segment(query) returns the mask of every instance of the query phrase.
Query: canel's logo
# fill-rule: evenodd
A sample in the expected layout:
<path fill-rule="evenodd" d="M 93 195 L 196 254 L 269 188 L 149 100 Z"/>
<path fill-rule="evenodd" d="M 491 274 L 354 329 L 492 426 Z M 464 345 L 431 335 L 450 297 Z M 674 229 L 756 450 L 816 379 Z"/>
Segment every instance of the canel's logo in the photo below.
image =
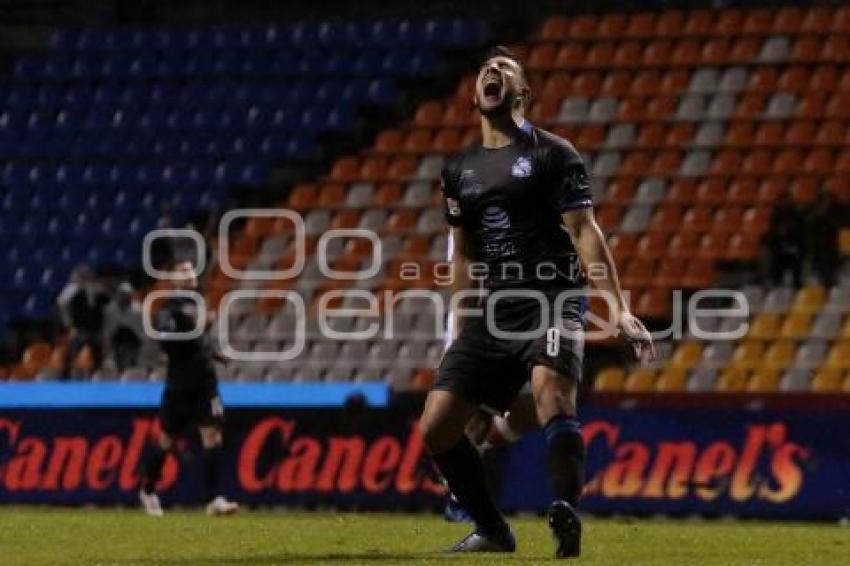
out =
<path fill-rule="evenodd" d="M 525 178 L 531 175 L 532 171 L 531 163 L 529 159 L 521 156 L 517 158 L 516 162 L 512 166 L 512 176 L 516 178 Z"/>

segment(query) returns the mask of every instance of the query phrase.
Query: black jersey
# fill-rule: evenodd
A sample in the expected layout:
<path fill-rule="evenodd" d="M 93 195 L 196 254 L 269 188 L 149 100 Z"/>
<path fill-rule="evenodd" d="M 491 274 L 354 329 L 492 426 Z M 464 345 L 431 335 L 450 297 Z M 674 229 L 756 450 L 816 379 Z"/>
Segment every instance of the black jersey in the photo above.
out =
<path fill-rule="evenodd" d="M 170 389 L 193 389 L 204 390 L 216 385 L 216 376 L 213 364 L 213 350 L 206 330 L 200 336 L 188 340 L 179 339 L 179 334 L 191 333 L 199 324 L 205 328 L 205 321 L 198 322 L 198 308 L 194 300 L 186 297 L 170 297 L 157 315 L 157 330 L 164 334 L 160 339 L 160 344 L 167 355 L 168 362 L 166 387 Z M 178 335 L 173 338 L 168 337 L 170 332 Z"/>
<path fill-rule="evenodd" d="M 576 251 L 568 234 L 562 226 L 562 212 L 592 206 L 587 173 L 580 155 L 569 142 L 537 127 L 520 131 L 513 144 L 497 149 L 488 149 L 478 143 L 449 161 L 443 171 L 444 212 L 448 223 L 463 230 L 465 246 L 464 253 L 471 261 L 486 264 L 485 287 L 491 290 L 506 289 L 560 290 L 581 287 L 585 282 Z"/>

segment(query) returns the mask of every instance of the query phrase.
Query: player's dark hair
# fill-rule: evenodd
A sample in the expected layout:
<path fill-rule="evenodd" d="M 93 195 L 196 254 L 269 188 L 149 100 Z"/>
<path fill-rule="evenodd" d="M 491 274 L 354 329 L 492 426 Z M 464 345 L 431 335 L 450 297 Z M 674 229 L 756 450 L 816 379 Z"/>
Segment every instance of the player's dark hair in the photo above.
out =
<path fill-rule="evenodd" d="M 484 57 L 479 66 L 483 65 L 487 61 L 495 57 L 502 57 L 507 58 L 515 62 L 519 67 L 521 71 L 521 75 L 526 85 L 529 85 L 528 76 L 524 65 L 517 55 L 507 47 L 502 45 L 497 45 L 492 47 L 486 52 Z"/>

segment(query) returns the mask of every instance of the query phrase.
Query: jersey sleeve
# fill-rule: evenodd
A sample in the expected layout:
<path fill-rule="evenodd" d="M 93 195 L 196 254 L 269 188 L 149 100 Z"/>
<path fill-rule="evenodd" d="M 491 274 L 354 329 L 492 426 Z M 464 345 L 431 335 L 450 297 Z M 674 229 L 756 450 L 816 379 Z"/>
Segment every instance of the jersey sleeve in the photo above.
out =
<path fill-rule="evenodd" d="M 460 202 L 459 179 L 456 169 L 450 161 L 444 167 L 441 173 L 441 190 L 443 201 L 443 210 L 445 218 L 449 225 L 454 226 L 460 226 L 463 222 L 463 216 Z"/>
<path fill-rule="evenodd" d="M 558 140 L 549 148 L 548 165 L 552 190 L 552 201 L 560 214 L 572 210 L 587 208 L 593 206 L 590 189 L 589 178 L 583 160 L 576 150 L 568 143 L 562 140 Z"/>

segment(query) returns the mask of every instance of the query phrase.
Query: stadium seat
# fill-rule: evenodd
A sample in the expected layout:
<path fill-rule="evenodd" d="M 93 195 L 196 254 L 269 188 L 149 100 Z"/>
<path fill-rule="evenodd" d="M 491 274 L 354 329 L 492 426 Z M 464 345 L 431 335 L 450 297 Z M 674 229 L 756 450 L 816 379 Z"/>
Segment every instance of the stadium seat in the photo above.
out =
<path fill-rule="evenodd" d="M 615 392 L 625 390 L 625 373 L 620 368 L 608 368 L 600 371 L 596 376 L 594 382 L 594 389 L 598 391 L 607 392 L 611 391 Z"/>
<path fill-rule="evenodd" d="M 685 390 L 688 376 L 687 371 L 683 368 L 665 368 L 659 375 L 656 382 L 656 391 L 663 392 L 681 392 Z"/>
<path fill-rule="evenodd" d="M 631 392 L 647 392 L 655 389 L 656 375 L 655 370 L 648 368 L 639 368 L 630 372 L 625 381 L 625 390 Z"/>
<path fill-rule="evenodd" d="M 716 384 L 716 390 L 720 392 L 741 392 L 747 389 L 748 381 L 748 374 L 746 369 L 738 367 L 731 367 L 725 369 L 721 372 Z"/>

